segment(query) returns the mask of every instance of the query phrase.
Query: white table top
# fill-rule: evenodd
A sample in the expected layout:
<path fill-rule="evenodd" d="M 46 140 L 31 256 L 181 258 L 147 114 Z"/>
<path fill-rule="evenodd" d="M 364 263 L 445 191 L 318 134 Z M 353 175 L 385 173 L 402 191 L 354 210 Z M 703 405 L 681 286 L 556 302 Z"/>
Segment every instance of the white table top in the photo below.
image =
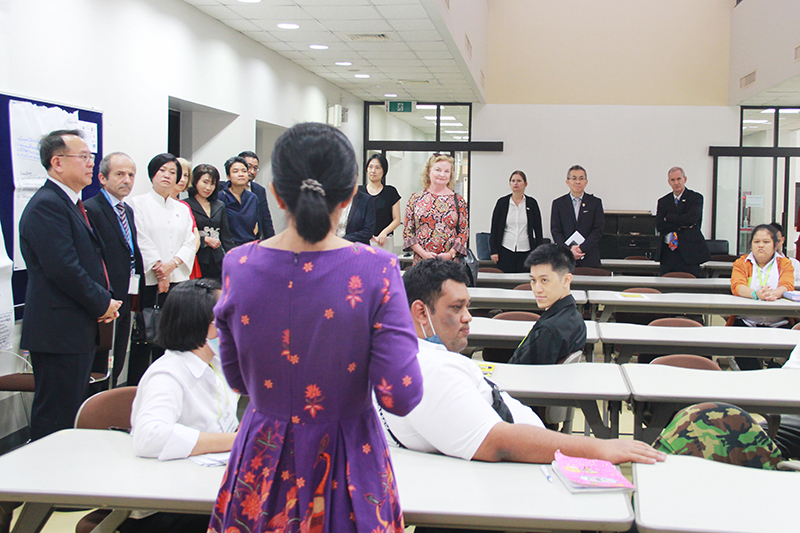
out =
<path fill-rule="evenodd" d="M 762 328 L 713 326 L 703 327 L 661 327 L 619 323 L 598 323 L 599 335 L 604 344 L 610 344 L 630 346 L 630 352 L 647 353 L 665 353 L 665 350 L 677 350 L 673 353 L 690 353 L 698 355 L 740 355 L 770 357 L 787 357 L 800 342 L 800 331 L 780 328 L 766 330 Z"/>
<path fill-rule="evenodd" d="M 608 365 L 601 363 L 579 363 L 552 365 L 517 365 L 497 363 L 490 379 L 496 383 L 500 389 L 507 391 L 510 395 L 521 400 L 526 399 L 579 399 L 621 401 L 629 399 L 630 393 L 627 384 L 624 379 L 619 365 Z"/>
<path fill-rule="evenodd" d="M 68 506 L 99 506 L 120 509 L 146 509 L 183 512 L 211 512 L 224 470 L 220 467 L 202 467 L 188 460 L 162 461 L 137 458 L 132 455 L 130 436 L 121 432 L 90 430 L 67 430 L 59 432 L 0 457 L 0 500 L 36 502 Z M 406 522 L 430 525 L 467 525 L 525 530 L 537 528 L 625 531 L 634 518 L 629 499 L 625 494 L 590 495 L 572 495 L 559 483 L 548 483 L 537 465 L 509 463 L 480 463 L 392 448 L 392 458 Z"/>
<path fill-rule="evenodd" d="M 471 299 L 471 307 L 480 308 L 494 307 L 512 310 L 528 310 L 541 313 L 545 311 L 539 308 L 536 300 L 531 290 L 526 291 L 500 288 L 478 287 L 468 287 Z M 572 290 L 571 294 L 579 306 L 587 303 L 587 296 L 586 291 L 578 290 Z"/>
<path fill-rule="evenodd" d="M 532 321 L 521 321 L 499 320 L 482 317 L 473 317 L 470 327 L 470 333 L 468 339 L 470 346 L 498 346 L 498 342 L 503 343 L 512 343 L 519 344 L 536 323 Z M 585 321 L 587 332 L 587 344 L 594 344 L 599 340 L 598 323 L 591 321 Z"/>
<path fill-rule="evenodd" d="M 796 505 L 800 487 L 800 476 L 795 472 L 770 471 L 730 465 L 695 457 L 669 455 L 665 462 L 652 465 L 633 464 L 633 482 L 638 489 L 634 494 L 634 504 L 638 529 L 642 533 L 770 533 L 795 530 L 798 521 Z"/>
<path fill-rule="evenodd" d="M 654 288 L 664 292 L 681 292 L 730 294 L 730 280 L 726 278 L 678 278 L 651 276 L 596 276 L 574 275 L 572 280 L 571 288 L 581 290 L 622 290 L 634 287 L 645 287 Z M 530 281 L 528 273 L 503 274 L 499 273 L 480 273 L 478 277 L 478 285 L 482 287 L 512 287 Z"/>
<path fill-rule="evenodd" d="M 676 293 L 658 294 L 635 294 L 601 290 L 589 290 L 588 295 L 589 302 L 593 305 L 602 305 L 612 308 L 628 311 L 647 311 L 651 312 L 655 309 L 662 310 L 666 313 L 670 312 L 689 313 L 706 313 L 726 315 L 777 316 L 800 316 L 800 303 L 782 299 L 771 302 L 740 297 L 729 294 Z"/>
<path fill-rule="evenodd" d="M 708 401 L 717 401 L 734 404 L 743 408 L 764 408 L 771 412 L 800 412 L 800 369 L 770 369 L 750 371 L 717 371 L 690 369 L 662 365 L 642 364 L 623 364 L 622 370 L 634 401 L 677 402 L 688 405 Z"/>

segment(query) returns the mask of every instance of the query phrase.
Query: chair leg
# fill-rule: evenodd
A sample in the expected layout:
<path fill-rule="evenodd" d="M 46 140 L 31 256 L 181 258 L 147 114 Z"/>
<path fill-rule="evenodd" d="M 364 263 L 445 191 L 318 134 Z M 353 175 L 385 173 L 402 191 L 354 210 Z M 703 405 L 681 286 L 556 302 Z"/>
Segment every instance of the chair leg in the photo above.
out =
<path fill-rule="evenodd" d="M 114 533 L 121 524 L 130 516 L 131 512 L 130 510 L 113 510 L 110 514 L 99 523 L 90 533 Z"/>

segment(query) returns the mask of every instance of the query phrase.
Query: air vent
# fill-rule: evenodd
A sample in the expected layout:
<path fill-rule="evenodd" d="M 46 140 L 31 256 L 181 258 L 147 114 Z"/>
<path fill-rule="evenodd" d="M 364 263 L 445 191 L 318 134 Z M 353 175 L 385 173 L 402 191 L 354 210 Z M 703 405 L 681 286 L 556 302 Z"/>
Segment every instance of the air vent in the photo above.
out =
<path fill-rule="evenodd" d="M 472 46 L 467 34 L 465 34 L 464 39 L 465 50 L 469 59 L 471 60 L 472 58 Z"/>
<path fill-rule="evenodd" d="M 751 85 L 756 82 L 756 71 L 753 71 L 740 79 L 740 90 Z"/>
<path fill-rule="evenodd" d="M 427 85 L 431 84 L 429 80 L 402 80 L 402 79 L 398 82 L 403 85 Z"/>
<path fill-rule="evenodd" d="M 392 41 L 386 34 L 348 34 L 347 37 L 352 41 L 366 41 L 371 42 L 388 41 Z"/>
<path fill-rule="evenodd" d="M 800 61 L 800 46 L 797 46 L 794 51 L 795 61 Z"/>

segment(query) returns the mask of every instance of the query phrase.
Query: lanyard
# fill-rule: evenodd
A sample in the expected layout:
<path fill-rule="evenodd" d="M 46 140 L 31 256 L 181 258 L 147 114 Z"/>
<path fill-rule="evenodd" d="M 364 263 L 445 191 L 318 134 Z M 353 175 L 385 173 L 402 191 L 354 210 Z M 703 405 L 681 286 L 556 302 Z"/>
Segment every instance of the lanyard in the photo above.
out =
<path fill-rule="evenodd" d="M 774 266 L 775 262 L 774 257 L 770 264 L 769 268 L 766 273 L 766 281 L 765 281 L 763 277 L 763 271 L 756 263 L 756 269 L 758 270 L 759 280 L 761 287 L 765 287 L 768 285 L 765 283 L 769 281 L 769 277 L 773 266 Z"/>

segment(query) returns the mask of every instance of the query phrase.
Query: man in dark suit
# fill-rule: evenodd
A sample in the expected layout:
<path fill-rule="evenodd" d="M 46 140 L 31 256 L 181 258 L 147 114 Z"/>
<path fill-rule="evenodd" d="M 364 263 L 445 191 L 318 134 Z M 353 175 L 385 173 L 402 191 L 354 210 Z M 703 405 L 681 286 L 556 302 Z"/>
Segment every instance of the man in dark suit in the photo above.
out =
<path fill-rule="evenodd" d="M 601 264 L 599 248 L 599 244 L 604 227 L 604 212 L 601 199 L 585 192 L 588 181 L 585 169 L 578 165 L 573 165 L 568 171 L 566 183 L 570 189 L 570 193 L 558 198 L 553 201 L 551 211 L 551 233 L 554 243 L 567 245 L 571 250 L 576 261 L 576 266 L 600 268 Z"/>
<path fill-rule="evenodd" d="M 85 398 L 98 335 L 98 322 L 109 322 L 116 318 L 121 301 L 113 299 L 109 290 L 102 254 L 102 243 L 93 231 L 80 198 L 80 191 L 92 181 L 94 156 L 78 130 L 57 130 L 45 136 L 40 143 L 40 159 L 50 177 L 33 196 L 24 210 L 19 223 L 20 248 L 27 266 L 28 278 L 25 309 L 22 328 L 21 347 L 30 351 L 35 381 L 35 393 L 32 407 L 31 438 L 35 440 L 59 430 L 72 427 L 78 409 Z"/>
<path fill-rule="evenodd" d="M 257 176 L 259 169 L 259 160 L 257 154 L 251 151 L 243 151 L 237 156 L 244 158 L 247 163 L 249 182 L 246 188 L 254 193 L 258 199 L 259 221 L 259 231 L 262 239 L 272 237 L 275 233 L 266 195 L 266 189 L 262 186 L 254 181 Z"/>
<path fill-rule="evenodd" d="M 657 200 L 656 227 L 660 235 L 660 245 L 657 250 L 656 260 L 660 260 L 660 270 L 662 275 L 671 272 L 687 272 L 699 277 L 701 276 L 700 264 L 711 259 L 704 236 L 701 231 L 703 207 L 703 195 L 685 187 L 687 178 L 682 168 L 673 166 L 668 172 L 668 180 L 673 192 Z"/>
<path fill-rule="evenodd" d="M 139 294 L 140 281 L 143 274 L 142 256 L 139 250 L 133 209 L 122 201 L 131 193 L 135 178 L 136 166 L 129 156 L 120 152 L 115 152 L 104 157 L 99 166 L 99 181 L 103 187 L 99 193 L 84 203 L 93 228 L 104 244 L 104 257 L 111 286 L 111 291 L 114 298 L 122 301 L 116 325 L 116 333 L 114 341 L 113 383 L 115 384 L 124 366 L 131 323 L 131 294 Z M 93 371 L 105 373 L 107 369 L 108 350 L 96 352 Z"/>

